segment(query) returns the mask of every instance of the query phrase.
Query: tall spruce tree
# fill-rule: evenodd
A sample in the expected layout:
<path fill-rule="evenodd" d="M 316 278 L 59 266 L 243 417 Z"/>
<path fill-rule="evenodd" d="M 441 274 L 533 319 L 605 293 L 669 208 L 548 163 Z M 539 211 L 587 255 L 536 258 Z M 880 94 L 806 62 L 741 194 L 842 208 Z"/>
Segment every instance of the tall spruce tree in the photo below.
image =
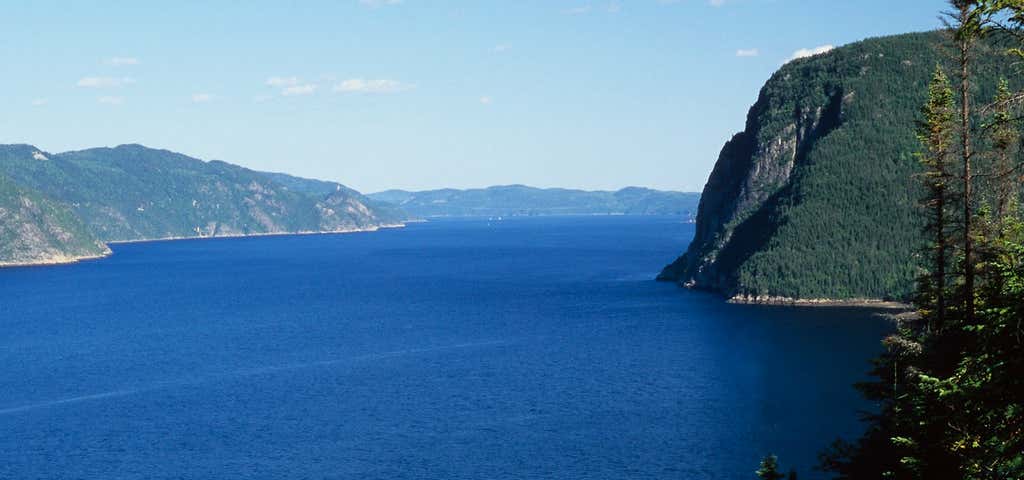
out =
<path fill-rule="evenodd" d="M 928 98 L 922 109 L 923 120 L 918 126 L 918 136 L 925 150 L 918 155 L 923 167 L 923 179 L 926 195 L 923 203 L 927 212 L 926 235 L 930 240 L 926 253 L 926 273 L 921 277 L 917 302 L 925 315 L 928 330 L 940 329 L 944 326 L 946 315 L 947 269 L 952 249 L 950 234 L 950 211 L 953 201 L 951 184 L 954 178 L 951 168 L 951 150 L 955 128 L 954 95 L 948 79 L 941 67 L 937 65 L 928 88 Z"/>
<path fill-rule="evenodd" d="M 1001 79 L 997 87 L 997 92 L 992 105 L 993 112 L 992 121 L 988 126 L 989 135 L 992 145 L 993 164 L 991 173 L 993 194 L 993 213 L 995 224 L 1001 224 L 1005 219 L 1018 192 L 1019 188 L 1017 170 L 1014 157 L 1019 137 L 1010 109 L 1012 98 L 1012 94 L 1007 79 Z"/>
<path fill-rule="evenodd" d="M 870 399 L 881 400 L 881 413 L 872 417 L 867 432 L 856 444 L 838 443 L 823 457 L 823 466 L 845 479 L 928 479 L 987 480 L 1024 479 L 1024 217 L 1015 205 L 1023 187 L 1021 180 L 1004 182 L 1004 172 L 1018 169 L 1019 112 L 1013 110 L 1024 100 L 1024 94 L 1011 91 L 1007 83 L 1001 83 L 986 132 L 989 140 L 972 146 L 971 120 L 986 112 L 970 104 L 972 43 L 981 36 L 989 14 L 1012 25 L 1005 38 L 1018 41 L 1008 52 L 1024 58 L 1024 0 L 952 1 L 955 8 L 952 25 L 958 53 L 960 107 L 954 114 L 960 130 L 959 155 L 961 162 L 961 198 L 962 268 L 950 276 L 963 286 L 961 308 L 947 310 L 941 329 L 912 319 L 929 319 L 929 303 L 934 297 L 925 281 L 920 284 L 922 302 L 919 315 L 902 323 L 898 333 L 886 339 L 887 352 L 875 363 L 877 381 L 860 387 Z M 934 142 L 929 142 L 929 122 L 942 118 L 938 106 L 945 95 L 938 74 L 932 79 L 919 133 L 926 148 L 921 157 L 926 171 L 923 179 L 930 196 L 935 194 Z M 975 212 L 982 199 L 994 199 L 995 213 Z M 993 162 L 973 162 L 977 159 L 992 158 Z M 934 278 L 936 263 L 927 278 Z M 1002 197 L 1007 201 L 1001 208 L 998 204 Z M 992 177 L 992 182 L 973 181 Z M 929 211 L 934 218 L 934 202 Z"/>
<path fill-rule="evenodd" d="M 960 140 L 962 167 L 962 215 L 964 290 L 964 314 L 967 319 L 972 319 L 975 311 L 974 289 L 975 285 L 973 213 L 973 180 L 972 163 L 973 159 L 972 144 L 971 66 L 972 57 L 976 42 L 983 32 L 983 20 L 985 11 L 977 0 L 950 0 L 955 11 L 950 14 L 951 20 L 949 25 L 953 32 L 957 51 L 957 61 L 959 72 L 959 104 Z"/>

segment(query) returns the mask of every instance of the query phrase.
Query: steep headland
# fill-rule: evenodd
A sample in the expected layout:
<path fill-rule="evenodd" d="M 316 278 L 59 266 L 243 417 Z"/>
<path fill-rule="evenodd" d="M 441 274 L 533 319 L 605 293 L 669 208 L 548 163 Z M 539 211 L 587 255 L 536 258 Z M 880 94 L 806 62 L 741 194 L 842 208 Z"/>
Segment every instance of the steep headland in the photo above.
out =
<path fill-rule="evenodd" d="M 804 300 L 907 299 L 913 289 L 917 268 L 913 259 L 922 242 L 922 217 L 918 205 L 920 194 L 914 175 L 919 171 L 914 125 L 926 93 L 926 84 L 936 65 L 949 61 L 942 51 L 942 33 L 926 32 L 871 39 L 841 47 L 828 53 L 787 63 L 768 80 L 748 114 L 745 129 L 732 137 L 724 146 L 703 192 L 697 217 L 696 236 L 684 255 L 664 269 L 659 279 L 719 292 L 740 302 L 797 302 Z M 981 103 L 992 99 L 998 78 L 1004 76 L 1019 84 L 1008 62 L 993 61 L 995 47 L 981 44 L 976 68 L 981 79 L 974 94 Z"/>

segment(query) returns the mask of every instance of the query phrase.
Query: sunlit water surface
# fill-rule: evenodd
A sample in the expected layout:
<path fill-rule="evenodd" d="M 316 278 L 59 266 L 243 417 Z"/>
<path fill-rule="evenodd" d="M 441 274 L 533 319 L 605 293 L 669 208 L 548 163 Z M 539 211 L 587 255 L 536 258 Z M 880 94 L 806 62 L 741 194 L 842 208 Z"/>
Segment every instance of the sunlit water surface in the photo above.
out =
<path fill-rule="evenodd" d="M 866 311 L 847 309 L 792 309 L 727 305 L 718 298 L 651 281 L 660 268 L 684 249 L 694 230 L 676 219 L 659 217 L 571 217 L 488 220 L 444 220 L 373 233 L 118 244 L 111 258 L 68 266 L 0 270 L 0 478 L 176 479 L 181 478 L 440 478 L 444 479 L 601 478 L 750 479 L 761 455 L 772 452 L 811 479 L 817 452 L 836 437 L 858 433 L 857 410 L 867 408 L 849 384 L 862 378 L 888 326 Z"/>

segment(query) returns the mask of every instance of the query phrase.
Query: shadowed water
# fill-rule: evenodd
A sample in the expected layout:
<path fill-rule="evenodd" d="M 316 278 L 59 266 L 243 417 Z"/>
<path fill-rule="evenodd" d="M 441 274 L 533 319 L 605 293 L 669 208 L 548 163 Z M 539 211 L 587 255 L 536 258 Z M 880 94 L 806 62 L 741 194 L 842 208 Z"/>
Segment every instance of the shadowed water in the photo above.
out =
<path fill-rule="evenodd" d="M 649 280 L 690 240 L 693 228 L 670 218 L 571 217 L 505 220 L 449 220 L 366 234 L 225 239 L 117 245 L 112 258 L 69 266 L 0 270 L 0 478 L 750 478 L 760 456 L 771 451 L 812 479 L 816 453 L 837 435 L 857 433 L 856 410 L 865 407 L 848 384 L 860 379 L 888 326 L 867 311 L 850 309 L 789 309 L 725 305 L 720 299 Z"/>

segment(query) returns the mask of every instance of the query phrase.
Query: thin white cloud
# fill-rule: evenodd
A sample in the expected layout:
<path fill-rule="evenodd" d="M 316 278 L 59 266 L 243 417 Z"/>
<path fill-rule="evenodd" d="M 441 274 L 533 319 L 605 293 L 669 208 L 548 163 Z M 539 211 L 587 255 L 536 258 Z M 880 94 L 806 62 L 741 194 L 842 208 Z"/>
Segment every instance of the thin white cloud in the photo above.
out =
<path fill-rule="evenodd" d="M 216 99 L 216 95 L 209 93 L 196 93 L 191 96 L 192 103 L 205 103 L 210 102 Z"/>
<path fill-rule="evenodd" d="M 708 0 L 707 5 L 714 7 L 721 7 L 725 5 L 729 0 Z M 664 5 L 674 5 L 678 4 L 683 3 L 683 0 L 657 0 L 657 3 Z"/>
<path fill-rule="evenodd" d="M 31 105 L 34 106 L 43 106 L 48 104 L 49 100 L 45 98 L 36 98 L 31 101 Z"/>
<path fill-rule="evenodd" d="M 376 7 L 401 4 L 403 0 L 358 0 L 359 4 L 370 7 Z"/>
<path fill-rule="evenodd" d="M 300 79 L 294 76 L 286 77 L 271 77 L 266 80 L 266 85 L 273 87 L 284 87 L 295 86 L 301 83 Z"/>
<path fill-rule="evenodd" d="M 376 79 L 350 78 L 334 85 L 332 91 L 344 93 L 384 94 L 401 92 L 414 89 L 415 85 L 391 79 Z M 325 76 L 316 81 L 307 81 L 295 76 L 287 77 L 271 77 L 266 80 L 266 85 L 280 89 L 281 96 L 289 96 L 310 95 L 319 90 L 321 86 L 335 77 L 331 76 Z M 256 101 L 266 101 L 266 97 Z"/>
<path fill-rule="evenodd" d="M 334 92 L 351 93 L 373 93 L 377 94 L 396 93 L 413 89 L 415 85 L 403 83 L 399 81 L 390 79 L 371 79 L 353 78 L 342 81 L 333 87 Z"/>
<path fill-rule="evenodd" d="M 112 66 L 132 66 L 137 65 L 140 63 L 138 59 L 134 57 L 113 57 L 106 60 L 105 63 Z"/>
<path fill-rule="evenodd" d="M 609 13 L 619 13 L 621 10 L 621 6 L 620 4 L 616 2 L 612 2 L 606 6 L 606 11 Z"/>
<path fill-rule="evenodd" d="M 268 86 L 280 89 L 281 96 L 293 96 L 310 95 L 316 92 L 319 86 L 316 82 L 308 82 L 296 76 L 289 76 L 285 77 L 275 76 L 267 79 L 264 83 Z M 258 101 L 264 101 L 267 99 L 257 100 Z"/>
<path fill-rule="evenodd" d="M 93 76 L 89 77 L 82 77 L 76 84 L 76 86 L 84 88 L 115 88 L 136 83 L 134 79 L 129 77 L 100 77 Z"/>
<path fill-rule="evenodd" d="M 735 56 L 740 57 L 754 57 L 759 56 L 759 49 L 755 48 L 749 49 L 739 49 L 735 52 Z"/>
<path fill-rule="evenodd" d="M 835 48 L 832 44 L 828 44 L 812 48 L 803 48 L 796 51 L 785 61 L 787 62 L 792 61 L 797 59 L 809 57 L 829 52 Z"/>
<path fill-rule="evenodd" d="M 310 95 L 314 93 L 317 89 L 317 85 L 313 84 L 301 84 L 297 85 L 289 86 L 283 89 L 281 93 L 284 96 L 291 96 Z"/>
<path fill-rule="evenodd" d="M 102 96 L 97 99 L 98 102 L 102 104 L 113 105 L 120 105 L 124 103 L 124 97 L 118 96 Z"/>
<path fill-rule="evenodd" d="M 511 49 L 511 46 L 507 44 L 498 44 L 492 48 L 492 52 L 497 53 L 503 53 Z"/>
<path fill-rule="evenodd" d="M 483 96 L 479 98 L 479 102 L 484 105 L 489 105 L 493 103 L 493 101 L 492 97 L 488 96 Z"/>

